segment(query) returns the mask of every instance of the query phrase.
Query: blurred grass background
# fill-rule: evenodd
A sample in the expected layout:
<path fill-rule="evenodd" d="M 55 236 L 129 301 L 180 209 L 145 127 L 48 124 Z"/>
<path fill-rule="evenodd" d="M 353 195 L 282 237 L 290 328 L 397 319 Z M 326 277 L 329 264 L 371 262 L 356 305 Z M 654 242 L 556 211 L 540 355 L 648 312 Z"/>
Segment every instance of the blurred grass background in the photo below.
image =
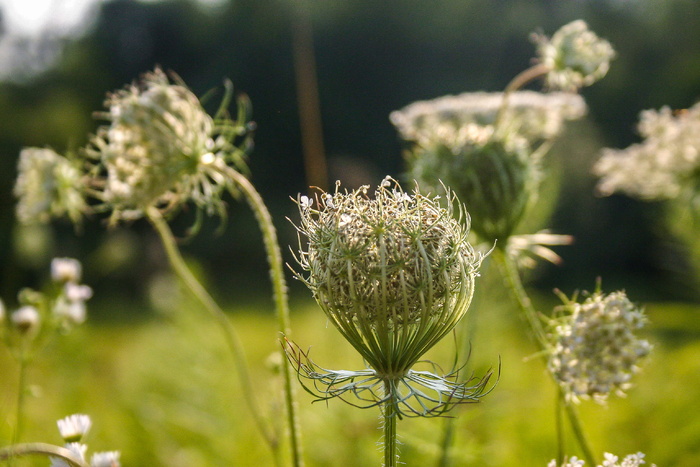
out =
<path fill-rule="evenodd" d="M 659 466 L 700 466 L 700 341 L 698 273 L 690 252 L 696 247 L 696 233 L 675 236 L 665 222 L 665 208 L 621 197 L 595 198 L 590 168 L 601 147 L 624 147 L 637 140 L 634 128 L 639 110 L 667 105 L 684 109 L 700 97 L 700 2 L 693 0 L 438 0 L 327 0 L 322 2 L 282 0 L 228 0 L 96 1 L 73 29 L 61 28 L 58 14 L 33 35 L 13 29 L 8 0 L 3 0 L 0 27 L 0 295 L 10 307 L 19 287 L 39 285 L 53 256 L 77 256 L 85 265 L 85 282 L 95 289 L 88 324 L 52 344 L 29 374 L 37 395 L 28 402 L 30 422 L 24 439 L 59 442 L 54 420 L 74 412 L 88 412 L 94 420 L 90 449 L 120 449 L 125 465 L 181 466 L 268 465 L 272 461 L 251 423 L 218 328 L 186 298 L 172 302 L 165 257 L 150 227 L 143 222 L 107 232 L 97 219 L 87 223 L 79 233 L 61 221 L 42 229 L 23 230 L 15 222 L 12 192 L 17 156 L 22 146 L 50 146 L 59 151 L 79 148 L 96 125 L 91 112 L 100 109 L 106 92 L 119 88 L 157 65 L 176 71 L 199 96 L 228 79 L 252 98 L 257 144 L 250 161 L 251 179 L 272 210 L 284 252 L 296 242 L 294 229 L 284 218 L 296 216 L 290 198 L 308 188 L 301 150 L 292 32 L 304 6 L 311 24 L 329 176 L 350 187 L 402 174 L 401 146 L 387 114 L 416 100 L 476 90 L 497 91 L 530 63 L 535 48 L 527 36 L 536 29 L 548 34 L 579 17 L 619 52 L 606 79 L 582 92 L 589 106 L 589 118 L 572 126 L 551 154 L 552 176 L 526 229 L 548 228 L 577 237 L 574 245 L 558 249 L 565 261 L 561 267 L 543 266 L 530 275 L 528 285 L 544 311 L 555 305 L 554 286 L 569 294 L 577 289 L 594 289 L 596 277 L 602 276 L 604 290 L 626 289 L 632 301 L 645 304 L 651 320 L 648 333 L 656 349 L 626 400 L 612 400 L 607 409 L 585 402 L 580 408 L 594 448 L 622 455 L 640 450 Z M 454 465 L 544 465 L 555 453 L 553 389 L 539 360 L 522 361 L 534 351 L 522 324 L 489 269 L 462 329 L 473 345 L 469 368 L 479 375 L 502 362 L 501 382 L 482 403 L 458 409 Z M 280 383 L 266 362 L 279 347 L 262 242 L 254 219 L 247 206 L 231 201 L 229 224 L 222 236 L 214 236 L 215 220 L 182 248 L 214 295 L 225 305 L 244 340 L 263 402 L 279 390 Z M 378 411 L 358 410 L 337 401 L 312 405 L 305 395 L 300 402 L 306 457 L 311 466 L 377 465 L 379 457 Z M 327 322 L 300 285 L 291 280 L 293 337 L 322 367 L 360 369 L 363 363 Z M 405 420 L 398 426 L 407 465 L 434 465 L 445 420 Z M 17 366 L 0 348 L 0 446 L 10 441 Z M 449 366 L 452 343 L 448 338 L 429 358 Z M 187 211 L 173 222 L 181 234 L 192 220 Z M 262 404 L 272 419 L 278 418 L 282 407 Z"/>

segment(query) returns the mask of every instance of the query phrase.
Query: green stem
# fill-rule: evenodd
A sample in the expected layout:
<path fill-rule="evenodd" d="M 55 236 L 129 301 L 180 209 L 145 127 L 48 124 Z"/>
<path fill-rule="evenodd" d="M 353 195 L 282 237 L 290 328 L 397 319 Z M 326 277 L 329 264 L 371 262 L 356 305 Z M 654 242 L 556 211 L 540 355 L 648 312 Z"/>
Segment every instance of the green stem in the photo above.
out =
<path fill-rule="evenodd" d="M 263 420 L 254 394 L 256 394 L 246 362 L 244 349 L 239 337 L 231 323 L 223 311 L 208 292 L 196 278 L 186 264 L 177 246 L 175 239 L 169 226 L 159 211 L 155 208 L 150 208 L 147 212 L 148 219 L 155 228 L 161 239 L 169 261 L 174 271 L 192 294 L 212 316 L 222 328 L 225 339 L 233 355 L 234 361 L 238 371 L 242 387 L 242 393 L 250 409 L 257 427 L 270 447 L 276 459 L 280 458 L 278 444 L 272 431 L 267 428 Z"/>
<path fill-rule="evenodd" d="M 15 419 L 15 427 L 12 439 L 12 445 L 16 445 L 21 438 L 24 422 L 24 410 L 27 388 L 27 371 L 29 360 L 28 353 L 25 346 L 25 342 L 22 342 L 18 357 L 19 369 L 17 396 Z M 11 461 L 9 465 L 13 465 Z"/>
<path fill-rule="evenodd" d="M 451 417 L 444 420 L 444 426 L 442 443 L 441 448 L 441 455 L 437 465 L 440 467 L 449 467 L 450 463 L 450 451 L 452 444 L 454 440 L 455 426 L 454 427 L 456 418 Z"/>
<path fill-rule="evenodd" d="M 544 328 L 534 307 L 524 288 L 517 268 L 512 258 L 508 255 L 503 246 L 497 246 L 492 254 L 500 267 L 507 286 L 529 323 L 542 356 L 546 363 L 548 344 Z M 583 430 L 578 414 L 568 401 L 564 401 L 566 411 L 574 433 L 586 461 L 590 465 L 597 465 Z M 559 397 L 565 397 L 558 383 L 554 380 L 559 392 Z M 564 438 L 560 437 L 560 443 Z M 562 445 L 558 449 L 563 450 Z"/>
<path fill-rule="evenodd" d="M 390 397 L 385 403 L 383 409 L 384 421 L 384 467 L 396 467 L 398 458 L 397 441 L 397 416 L 394 409 L 395 395 L 391 382 L 387 380 L 385 386 L 387 393 Z"/>
<path fill-rule="evenodd" d="M 245 196 L 257 220 L 261 230 L 269 264 L 279 330 L 284 336 L 290 336 L 291 330 L 286 282 L 284 274 L 283 261 L 275 228 L 270 214 L 262 198 L 249 180 L 236 171 L 230 169 L 230 176 L 241 190 Z M 283 358 L 284 389 L 287 418 L 291 444 L 293 465 L 297 467 L 303 466 L 300 423 L 298 419 L 298 414 L 292 375 L 292 368 L 288 358 Z"/>
<path fill-rule="evenodd" d="M 44 443 L 24 443 L 22 444 L 16 444 L 0 449 L 0 461 L 11 460 L 17 457 L 21 457 L 31 455 L 41 455 L 53 457 L 58 457 L 67 462 L 70 466 L 77 467 L 90 467 L 89 464 L 82 460 L 76 458 L 73 452 L 66 448 Z"/>
<path fill-rule="evenodd" d="M 557 434 L 558 445 L 557 456 L 557 466 L 561 466 L 564 462 L 565 452 L 565 442 L 562 415 L 564 400 L 564 393 L 560 390 L 557 394 L 555 408 L 555 419 Z"/>
<path fill-rule="evenodd" d="M 542 64 L 537 64 L 523 71 L 514 77 L 506 87 L 503 94 L 503 99 L 498 111 L 494 125 L 495 128 L 498 128 L 507 109 L 510 95 L 530 82 L 544 75 L 550 71 L 549 67 Z"/>

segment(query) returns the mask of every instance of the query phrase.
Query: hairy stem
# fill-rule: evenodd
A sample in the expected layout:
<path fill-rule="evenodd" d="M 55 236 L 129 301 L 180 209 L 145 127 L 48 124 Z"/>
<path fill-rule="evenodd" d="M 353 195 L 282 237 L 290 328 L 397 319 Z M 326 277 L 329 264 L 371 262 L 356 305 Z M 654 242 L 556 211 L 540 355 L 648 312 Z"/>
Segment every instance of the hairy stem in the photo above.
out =
<path fill-rule="evenodd" d="M 279 329 L 284 336 L 289 336 L 291 331 L 287 290 L 282 257 L 276 232 L 271 216 L 262 198 L 250 181 L 238 172 L 231 170 L 230 175 L 246 198 L 257 220 L 262 233 L 269 265 Z M 283 358 L 284 392 L 288 426 L 290 435 L 293 465 L 299 467 L 303 465 L 300 424 L 298 417 L 294 386 L 292 382 L 292 369 L 291 364 L 287 358 Z"/>
<path fill-rule="evenodd" d="M 395 411 L 394 405 L 395 401 L 395 394 L 391 382 L 387 380 L 385 384 L 387 394 L 390 396 L 384 404 L 383 411 L 384 421 L 384 467 L 396 467 L 398 459 L 397 440 L 397 435 L 396 426 L 398 417 Z"/>
<path fill-rule="evenodd" d="M 174 237 L 168 224 L 156 208 L 152 208 L 147 211 L 148 219 L 154 227 L 159 235 L 172 268 L 176 274 L 192 294 L 206 309 L 221 327 L 228 346 L 233 356 L 242 387 L 242 393 L 249 407 L 256 425 L 267 442 L 279 464 L 279 444 L 273 432 L 266 426 L 259 409 L 246 360 L 243 346 L 235 329 L 221 308 L 197 279 L 186 264 L 178 248 Z"/>
<path fill-rule="evenodd" d="M 501 246 L 495 248 L 493 254 L 501 269 L 506 285 L 515 299 L 529 324 L 541 354 L 546 363 L 548 344 L 544 328 L 538 314 L 524 288 L 518 271 L 514 261 Z M 592 465 L 597 465 L 583 430 L 578 414 L 568 401 L 564 400 L 564 405 L 573 431 L 587 464 Z M 558 390 L 558 397 L 564 397 L 562 390 L 555 380 Z M 559 436 L 559 441 L 563 443 L 563 436 Z M 563 450 L 562 445 L 558 449 Z"/>
<path fill-rule="evenodd" d="M 25 443 L 21 444 L 16 444 L 0 449 L 0 462 L 30 455 L 43 455 L 49 457 L 56 457 L 60 458 L 72 467 L 90 467 L 88 463 L 75 457 L 74 453 L 66 448 L 44 443 Z"/>

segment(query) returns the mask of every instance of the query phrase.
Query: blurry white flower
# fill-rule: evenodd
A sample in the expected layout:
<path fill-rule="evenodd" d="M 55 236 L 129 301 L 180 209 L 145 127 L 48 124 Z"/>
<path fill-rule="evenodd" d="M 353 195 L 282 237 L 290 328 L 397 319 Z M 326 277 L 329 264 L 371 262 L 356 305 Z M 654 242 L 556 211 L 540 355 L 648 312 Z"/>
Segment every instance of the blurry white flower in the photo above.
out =
<path fill-rule="evenodd" d="M 69 450 L 75 458 L 81 461 L 85 461 L 85 454 L 87 450 L 87 445 L 81 443 L 75 442 L 70 442 L 65 445 L 65 448 Z M 64 460 L 60 458 L 55 457 L 51 457 L 51 462 L 50 467 L 71 467 L 71 464 Z"/>
<path fill-rule="evenodd" d="M 700 103 L 696 103 L 692 108 L 679 112 L 674 112 L 666 106 L 659 110 L 646 110 L 641 113 L 638 131 L 644 139 L 641 143 L 632 145 L 623 150 L 605 149 L 592 170 L 600 179 L 596 190 L 605 197 L 618 191 L 644 200 L 655 200 L 672 199 L 685 194 L 691 198 L 698 195 L 700 166 Z"/>
<path fill-rule="evenodd" d="M 527 268 L 533 268 L 536 264 L 536 256 L 553 264 L 561 264 L 562 258 L 547 246 L 571 245 L 574 239 L 571 235 L 567 235 L 553 234 L 546 230 L 533 234 L 513 235 L 509 237 L 506 249 L 509 255 L 515 259 L 519 266 Z"/>
<path fill-rule="evenodd" d="M 548 463 L 547 467 L 581 467 L 585 465 L 585 461 L 578 459 L 575 455 L 569 459 L 566 460 L 560 465 L 557 464 L 556 460 L 552 460 Z"/>
<path fill-rule="evenodd" d="M 91 458 L 90 465 L 92 467 L 120 467 L 120 451 L 110 451 L 108 452 L 98 452 L 94 454 Z"/>
<path fill-rule="evenodd" d="M 10 317 L 10 319 L 17 329 L 24 333 L 34 330 L 40 325 L 40 314 L 36 307 L 27 305 L 21 307 L 13 312 Z"/>
<path fill-rule="evenodd" d="M 607 295 L 597 292 L 582 303 L 567 301 L 563 307 L 564 315 L 551 322 L 551 344 L 548 368 L 569 399 L 575 401 L 579 398 L 592 398 L 603 403 L 611 392 L 621 396 L 630 386 L 631 376 L 639 371 L 638 363 L 651 352 L 652 346 L 647 340 L 641 339 L 635 334 L 639 329 L 643 328 L 647 321 L 643 311 L 631 303 L 624 292 L 614 292 Z"/>
<path fill-rule="evenodd" d="M 76 283 L 80 281 L 82 273 L 82 268 L 81 264 L 77 259 L 69 258 L 54 258 L 51 263 L 51 277 L 54 282 L 64 283 L 71 282 Z"/>
<path fill-rule="evenodd" d="M 65 285 L 65 294 L 67 299 L 72 302 L 85 301 L 92 297 L 92 289 L 86 285 L 82 285 L 70 282 Z"/>
<path fill-rule="evenodd" d="M 57 425 L 61 436 L 66 443 L 79 442 L 88 432 L 91 426 L 91 420 L 88 415 L 80 414 L 74 414 L 57 421 Z"/>
<path fill-rule="evenodd" d="M 646 461 L 644 460 L 645 454 L 641 452 L 637 452 L 636 454 L 630 454 L 625 457 L 619 464 L 618 461 L 618 456 L 614 455 L 610 453 L 604 453 L 605 460 L 603 462 L 600 467 L 638 467 L 643 464 L 646 464 Z M 650 466 L 655 467 L 655 463 Z"/>
<path fill-rule="evenodd" d="M 18 174 L 14 189 L 14 193 L 18 200 L 16 212 L 19 221 L 25 223 L 47 223 L 52 218 L 67 216 L 74 222 L 78 222 L 86 208 L 81 171 L 74 162 L 50 149 L 46 148 L 24 148 L 20 154 L 18 165 Z"/>
<path fill-rule="evenodd" d="M 538 44 L 538 53 L 541 63 L 549 69 L 546 79 L 547 84 L 550 88 L 574 91 L 581 87 L 590 85 L 605 76 L 609 70 L 610 62 L 615 57 L 615 51 L 608 41 L 601 39 L 593 32 L 589 30 L 587 24 L 581 20 L 576 20 L 562 27 L 550 38 L 536 34 L 535 39 Z"/>

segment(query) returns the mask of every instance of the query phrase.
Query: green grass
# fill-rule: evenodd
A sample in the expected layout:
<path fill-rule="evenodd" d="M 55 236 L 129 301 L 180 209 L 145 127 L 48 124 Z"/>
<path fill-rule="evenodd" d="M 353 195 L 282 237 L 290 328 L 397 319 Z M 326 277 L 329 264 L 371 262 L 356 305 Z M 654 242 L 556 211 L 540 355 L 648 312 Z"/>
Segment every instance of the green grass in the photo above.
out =
<path fill-rule="evenodd" d="M 88 442 L 91 451 L 121 449 L 124 466 L 272 466 L 272 458 L 252 423 L 250 413 L 241 396 L 233 364 L 218 327 L 202 312 L 185 304 L 184 309 L 131 325 L 89 323 L 56 341 L 29 371 L 34 394 L 27 402 L 27 429 L 22 440 L 60 443 L 54 420 L 72 413 L 89 413 L 94 423 Z M 554 389 L 539 359 L 522 360 L 535 350 L 527 336 L 525 324 L 502 297 L 488 303 L 483 292 L 476 300 L 462 326 L 470 336 L 472 352 L 467 370 L 479 375 L 502 362 L 501 376 L 495 389 L 479 403 L 456 408 L 456 437 L 452 456 L 455 466 L 544 466 L 556 453 L 554 422 Z M 591 442 L 599 458 L 604 450 L 621 455 L 641 451 L 659 466 L 700 466 L 700 418 L 696 417 L 700 401 L 700 332 L 697 326 L 697 309 L 672 303 L 646 306 L 652 321 L 648 333 L 656 348 L 626 399 L 612 398 L 606 408 L 585 400 L 579 408 Z M 299 391 L 305 458 L 309 466 L 350 466 L 381 465 L 379 409 L 359 410 L 336 400 L 311 404 L 311 396 Z M 280 429 L 280 439 L 284 440 L 280 378 L 268 361 L 279 348 L 276 320 L 270 310 L 236 309 L 229 314 L 245 343 L 262 411 Z M 294 340 L 304 349 L 311 347 L 311 357 L 321 366 L 334 369 L 361 369 L 362 361 L 312 302 L 292 305 Z M 398 422 L 402 461 L 411 466 L 436 466 L 445 419 L 409 419 Z M 10 440 L 16 381 L 16 366 L 4 349 L 0 349 L 0 445 L 6 445 Z M 447 338 L 427 357 L 448 367 L 452 362 L 453 340 Z M 47 465 L 46 459 L 35 459 L 18 465 Z M 570 454 L 579 454 L 570 440 Z"/>

